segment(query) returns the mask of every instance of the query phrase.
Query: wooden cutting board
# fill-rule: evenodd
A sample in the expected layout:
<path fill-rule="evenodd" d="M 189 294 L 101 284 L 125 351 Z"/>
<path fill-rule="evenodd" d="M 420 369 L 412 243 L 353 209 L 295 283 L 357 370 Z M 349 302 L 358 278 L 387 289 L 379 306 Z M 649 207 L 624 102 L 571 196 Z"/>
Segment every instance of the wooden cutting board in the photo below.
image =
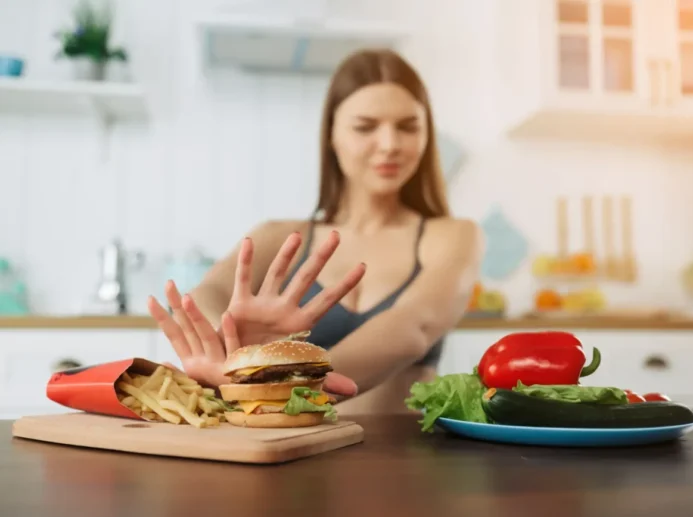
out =
<path fill-rule="evenodd" d="M 224 423 L 217 427 L 198 429 L 189 425 L 178 425 L 131 420 L 123 418 L 83 413 L 33 416 L 23 417 L 13 423 L 13 436 L 28 439 L 61 444 L 143 454 L 235 462 L 264 464 L 279 463 L 310 456 L 362 442 L 364 434 L 363 428 L 354 422 L 340 421 L 307 428 L 271 429 L 243 428 Z"/>

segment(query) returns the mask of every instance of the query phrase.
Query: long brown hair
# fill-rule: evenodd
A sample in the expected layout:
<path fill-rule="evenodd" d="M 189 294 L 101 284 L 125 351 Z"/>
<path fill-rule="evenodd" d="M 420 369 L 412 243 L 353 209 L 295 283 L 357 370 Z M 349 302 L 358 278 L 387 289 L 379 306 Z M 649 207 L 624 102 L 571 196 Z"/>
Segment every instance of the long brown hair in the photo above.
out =
<path fill-rule="evenodd" d="M 323 210 L 323 221 L 328 223 L 333 221 L 343 194 L 345 178 L 339 166 L 331 141 L 335 109 L 349 96 L 357 90 L 368 85 L 385 82 L 390 82 L 400 85 L 411 93 L 425 108 L 428 131 L 428 141 L 417 170 L 410 180 L 401 188 L 401 200 L 405 205 L 426 217 L 448 216 L 450 212 L 446 197 L 444 178 L 441 168 L 431 108 L 426 88 L 416 71 L 398 54 L 390 50 L 360 50 L 344 60 L 334 74 L 324 103 L 320 141 L 321 149 L 321 174 L 319 198 L 315 213 Z"/>

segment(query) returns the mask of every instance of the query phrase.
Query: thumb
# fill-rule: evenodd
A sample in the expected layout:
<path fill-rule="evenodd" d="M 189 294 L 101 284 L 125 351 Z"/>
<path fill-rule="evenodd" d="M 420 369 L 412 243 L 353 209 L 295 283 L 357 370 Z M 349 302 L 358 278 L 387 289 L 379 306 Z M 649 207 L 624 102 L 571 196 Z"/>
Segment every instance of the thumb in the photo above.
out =
<path fill-rule="evenodd" d="M 329 372 L 326 376 L 324 384 L 324 390 L 330 393 L 346 397 L 354 397 L 358 392 L 358 388 L 356 383 L 350 378 L 335 372 Z"/>

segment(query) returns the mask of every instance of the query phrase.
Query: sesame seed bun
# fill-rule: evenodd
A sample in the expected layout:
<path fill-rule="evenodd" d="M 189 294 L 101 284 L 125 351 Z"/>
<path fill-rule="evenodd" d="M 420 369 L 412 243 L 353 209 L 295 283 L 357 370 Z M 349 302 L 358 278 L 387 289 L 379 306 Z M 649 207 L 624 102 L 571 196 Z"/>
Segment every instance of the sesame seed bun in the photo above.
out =
<path fill-rule="evenodd" d="M 311 363 L 330 363 L 330 358 L 326 350 L 321 347 L 303 341 L 291 340 L 280 340 L 261 345 L 251 345 L 240 348 L 230 355 L 225 363 L 223 373 L 228 375 L 239 369 L 253 367 L 272 366 Z"/>

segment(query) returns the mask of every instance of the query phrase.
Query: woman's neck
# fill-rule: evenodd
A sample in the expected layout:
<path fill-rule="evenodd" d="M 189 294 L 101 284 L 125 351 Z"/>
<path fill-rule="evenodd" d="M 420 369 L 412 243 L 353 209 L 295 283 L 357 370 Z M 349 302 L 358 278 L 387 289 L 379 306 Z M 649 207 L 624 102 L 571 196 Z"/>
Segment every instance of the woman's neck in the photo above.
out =
<path fill-rule="evenodd" d="M 366 234 L 375 232 L 383 227 L 401 222 L 407 216 L 408 211 L 401 202 L 398 195 L 375 196 L 370 193 L 363 192 L 345 191 L 334 219 L 335 224 L 349 228 L 357 232 Z"/>

